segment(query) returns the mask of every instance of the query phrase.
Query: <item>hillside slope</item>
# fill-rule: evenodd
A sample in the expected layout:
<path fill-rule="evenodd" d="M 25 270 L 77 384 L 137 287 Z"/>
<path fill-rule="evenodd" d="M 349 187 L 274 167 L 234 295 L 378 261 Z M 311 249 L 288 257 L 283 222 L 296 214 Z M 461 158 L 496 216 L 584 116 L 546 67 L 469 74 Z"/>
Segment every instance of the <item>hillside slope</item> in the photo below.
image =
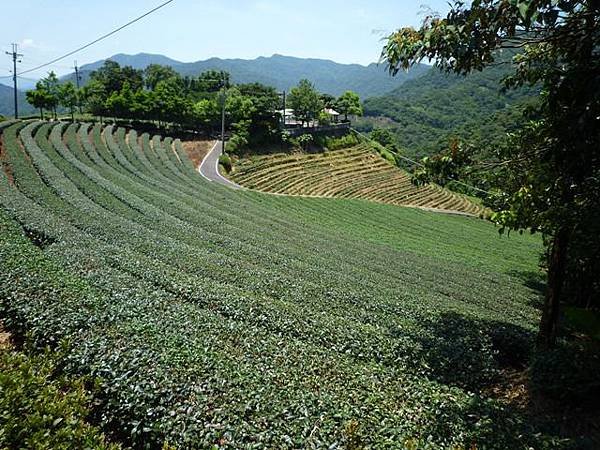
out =
<path fill-rule="evenodd" d="M 478 215 L 483 212 L 483 208 L 473 203 L 465 197 L 433 185 L 417 187 L 412 184 L 409 175 L 381 157 L 366 143 L 348 149 L 309 154 L 278 154 L 266 156 L 254 156 L 248 159 L 241 159 L 234 167 L 234 171 L 231 177 L 235 182 L 243 186 L 265 192 L 293 195 L 364 199 L 393 205 L 412 206 L 462 212 Z"/>
<path fill-rule="evenodd" d="M 527 349 L 532 342 L 540 312 L 533 306 L 538 294 L 524 283 L 525 275 L 535 271 L 541 244 L 535 236 L 500 237 L 493 225 L 477 219 L 434 214 L 413 209 L 353 200 L 284 197 L 224 188 L 204 180 L 187 159 L 178 141 L 96 126 L 59 123 L 16 124 L 2 131 L 0 158 L 0 315 L 11 332 L 19 331 L 40 348 L 62 344 L 61 371 L 99 378 L 95 416 L 108 434 L 138 448 L 160 448 L 165 440 L 179 448 L 340 448 L 353 446 L 375 448 L 550 448 L 548 431 L 520 410 L 489 397 L 516 349 Z"/>
<path fill-rule="evenodd" d="M 428 66 L 420 65 L 407 73 L 403 73 L 396 77 L 389 76 L 382 65 L 372 64 L 365 66 L 354 64 L 341 64 L 328 60 L 299 58 L 280 55 L 274 55 L 270 57 L 260 57 L 252 60 L 211 58 L 207 60 L 187 63 L 176 61 L 164 56 L 141 53 L 137 55 L 118 54 L 108 58 L 122 65 L 128 65 L 141 70 L 151 64 L 169 65 L 183 75 L 196 76 L 206 70 L 225 70 L 231 74 L 233 82 L 238 83 L 260 82 L 281 90 L 288 90 L 304 78 L 311 80 L 319 91 L 338 96 L 346 90 L 356 91 L 362 99 L 388 92 L 402 85 L 405 81 L 421 75 L 428 70 Z M 91 70 L 97 69 L 103 64 L 103 60 L 80 67 L 85 81 Z"/>
<path fill-rule="evenodd" d="M 9 116 L 14 116 L 14 92 L 13 88 L 0 84 L 0 115 Z M 22 115 L 35 114 L 35 110 L 26 100 L 24 92 L 20 91 L 18 93 L 18 101 L 19 113 Z"/>
<path fill-rule="evenodd" d="M 379 124 L 394 131 L 400 144 L 410 156 L 429 154 L 447 144 L 449 136 L 454 135 L 489 144 L 495 139 L 503 138 L 504 134 L 517 128 L 522 119 L 515 106 L 533 99 L 538 93 L 538 89 L 526 87 L 516 90 L 502 91 L 501 80 L 512 70 L 510 64 L 502 64 L 465 76 L 446 74 L 434 69 L 417 79 L 407 81 L 402 87 L 383 96 L 369 99 L 364 102 L 365 115 L 372 117 L 384 117 L 391 120 L 380 121 Z M 501 60 L 507 62 L 508 55 Z M 371 121 L 369 126 L 379 123 Z"/>

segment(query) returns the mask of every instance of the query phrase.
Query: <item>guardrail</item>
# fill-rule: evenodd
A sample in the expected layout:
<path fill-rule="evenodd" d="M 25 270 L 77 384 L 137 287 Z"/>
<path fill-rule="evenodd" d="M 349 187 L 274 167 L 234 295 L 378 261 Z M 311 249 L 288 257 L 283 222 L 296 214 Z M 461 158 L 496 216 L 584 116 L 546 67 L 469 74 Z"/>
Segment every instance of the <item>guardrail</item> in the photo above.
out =
<path fill-rule="evenodd" d="M 345 132 L 343 133 L 350 131 L 350 122 L 345 122 L 343 123 L 324 126 L 302 127 L 286 128 L 285 131 L 291 136 L 295 137 L 304 134 L 334 133 Z"/>

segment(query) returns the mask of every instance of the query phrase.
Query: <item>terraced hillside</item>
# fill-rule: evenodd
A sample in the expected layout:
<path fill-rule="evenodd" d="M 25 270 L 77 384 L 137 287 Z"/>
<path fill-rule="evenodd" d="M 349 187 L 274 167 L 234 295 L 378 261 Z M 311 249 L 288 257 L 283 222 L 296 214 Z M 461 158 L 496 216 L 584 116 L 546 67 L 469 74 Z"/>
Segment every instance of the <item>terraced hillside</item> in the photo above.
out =
<path fill-rule="evenodd" d="M 417 187 L 412 184 L 409 175 L 388 162 L 371 149 L 369 145 L 364 143 L 348 149 L 320 153 L 298 154 L 279 154 L 253 157 L 239 160 L 231 177 L 234 181 L 243 186 L 265 192 L 293 195 L 344 198 L 358 198 L 395 205 L 422 207 L 463 212 L 477 215 L 483 212 L 483 208 L 463 196 L 433 185 Z"/>
<path fill-rule="evenodd" d="M 202 179 L 175 140 L 107 127 L 75 124 L 33 122 L 3 126 L 0 151 L 0 313 L 5 327 L 37 347 L 62 348 L 60 368 L 67 374 L 98 377 L 95 418 L 110 437 L 138 448 L 161 448 L 164 441 L 179 448 L 499 448 L 546 448 L 560 445 L 526 413 L 489 396 L 503 374 L 506 362 L 527 354 L 537 326 L 536 291 L 525 282 L 536 269 L 540 242 L 532 236 L 500 237 L 492 225 L 476 218 L 445 215 L 357 200 L 283 197 L 230 189 Z"/>

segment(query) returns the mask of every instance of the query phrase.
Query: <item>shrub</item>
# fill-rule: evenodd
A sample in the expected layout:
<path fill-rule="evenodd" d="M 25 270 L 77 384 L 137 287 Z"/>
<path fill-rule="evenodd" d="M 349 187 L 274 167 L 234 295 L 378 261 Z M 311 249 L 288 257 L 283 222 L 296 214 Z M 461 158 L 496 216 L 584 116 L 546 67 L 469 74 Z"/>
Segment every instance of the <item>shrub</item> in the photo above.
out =
<path fill-rule="evenodd" d="M 309 146 L 313 141 L 314 139 L 313 135 L 309 134 L 301 134 L 297 139 L 298 142 L 304 150 L 307 150 Z"/>
<path fill-rule="evenodd" d="M 232 162 L 230 156 L 226 154 L 222 154 L 219 158 L 219 164 L 223 167 L 226 172 L 226 173 L 230 173 L 232 168 Z"/>
<path fill-rule="evenodd" d="M 340 137 L 326 137 L 324 144 L 329 150 L 336 150 L 351 147 L 359 144 L 359 142 L 357 137 L 353 134 L 347 134 Z"/>
<path fill-rule="evenodd" d="M 56 375 L 55 357 L 48 351 L 40 356 L 28 356 L 21 352 L 3 349 L 0 353 L 0 447 L 5 448 L 65 449 L 72 448 L 103 449 L 116 449 L 120 446 L 107 444 L 101 432 L 84 420 L 89 412 L 90 397 L 84 388 L 84 383 L 78 379 L 70 379 Z"/>

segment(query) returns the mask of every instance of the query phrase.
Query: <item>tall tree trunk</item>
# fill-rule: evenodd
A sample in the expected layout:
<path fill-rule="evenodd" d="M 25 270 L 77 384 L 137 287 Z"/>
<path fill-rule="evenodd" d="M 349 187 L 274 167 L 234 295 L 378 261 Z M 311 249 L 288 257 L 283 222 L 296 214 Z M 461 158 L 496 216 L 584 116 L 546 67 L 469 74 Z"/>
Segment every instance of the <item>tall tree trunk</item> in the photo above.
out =
<path fill-rule="evenodd" d="M 38 108 L 40 109 L 40 117 L 43 122 L 44 119 L 43 109 L 42 107 Z"/>
<path fill-rule="evenodd" d="M 563 227 L 558 231 L 553 240 L 549 257 L 548 278 L 548 282 L 538 337 L 537 342 L 538 349 L 543 350 L 551 349 L 555 346 L 558 328 L 560 305 L 565 275 L 567 256 L 567 250 L 569 238 L 569 233 L 568 229 Z"/>

